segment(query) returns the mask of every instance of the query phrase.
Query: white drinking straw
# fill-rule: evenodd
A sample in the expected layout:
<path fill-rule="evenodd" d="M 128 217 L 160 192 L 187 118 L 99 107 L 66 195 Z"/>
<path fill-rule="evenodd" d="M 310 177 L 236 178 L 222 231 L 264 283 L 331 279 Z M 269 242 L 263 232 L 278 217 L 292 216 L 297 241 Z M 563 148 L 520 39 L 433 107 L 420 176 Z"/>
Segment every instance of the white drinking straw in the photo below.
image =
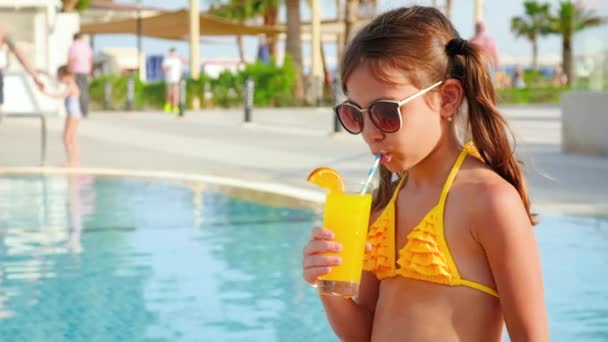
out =
<path fill-rule="evenodd" d="M 379 152 L 375 157 L 374 163 L 371 169 L 369 170 L 368 175 L 366 181 L 363 185 L 361 192 L 361 194 L 365 194 L 367 192 L 368 188 L 371 183 L 374 176 L 377 171 L 377 170 L 382 156 Z"/>

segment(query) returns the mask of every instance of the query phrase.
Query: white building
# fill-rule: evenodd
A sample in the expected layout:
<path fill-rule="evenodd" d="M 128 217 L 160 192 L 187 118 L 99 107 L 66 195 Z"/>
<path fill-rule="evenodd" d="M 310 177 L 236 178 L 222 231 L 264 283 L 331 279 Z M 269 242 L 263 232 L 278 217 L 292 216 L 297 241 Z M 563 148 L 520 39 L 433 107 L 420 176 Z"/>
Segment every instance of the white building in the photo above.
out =
<path fill-rule="evenodd" d="M 8 30 L 19 47 L 25 50 L 34 66 L 52 74 L 59 65 L 67 63 L 67 50 L 72 40 L 73 34 L 79 30 L 79 19 L 77 14 L 57 12 L 61 4 L 60 0 L 0 0 L 0 21 Z M 20 69 L 17 63 L 9 60 L 9 69 Z"/>
<path fill-rule="evenodd" d="M 60 0 L 0 0 L 0 23 L 5 26 L 18 47 L 23 50 L 34 68 L 54 76 L 57 67 L 67 62 L 67 51 L 74 34 L 79 30 L 79 20 L 77 14 L 65 13 L 59 13 L 61 3 Z M 42 110 L 36 107 L 44 107 L 43 111 L 56 110 L 56 102 L 40 95 L 38 91 L 34 90 L 34 99 L 24 91 L 24 87 L 32 88 L 28 78 L 20 76 L 23 68 L 13 55 L 7 52 L 5 47 L 1 52 L 7 54 L 4 69 L 7 73 L 5 81 L 5 103 L 3 108 L 4 112 L 30 112 Z"/>
<path fill-rule="evenodd" d="M 580 89 L 562 96 L 561 104 L 562 110 L 562 147 L 565 152 L 592 154 L 603 156 L 608 156 L 608 118 L 606 110 L 608 106 L 608 45 L 607 41 L 608 33 L 608 24 L 581 31 L 574 36 L 573 43 L 575 57 L 574 64 L 576 73 L 575 85 Z M 608 3 L 604 0 L 586 0 L 578 4 L 594 10 L 596 16 L 608 17 Z"/>

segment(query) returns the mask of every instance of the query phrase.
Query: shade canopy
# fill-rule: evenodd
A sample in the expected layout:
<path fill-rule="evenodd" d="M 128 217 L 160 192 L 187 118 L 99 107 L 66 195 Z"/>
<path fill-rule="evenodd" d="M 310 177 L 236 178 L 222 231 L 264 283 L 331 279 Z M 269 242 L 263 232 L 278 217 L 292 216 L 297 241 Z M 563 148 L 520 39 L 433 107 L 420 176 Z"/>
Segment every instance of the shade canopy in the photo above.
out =
<path fill-rule="evenodd" d="M 189 33 L 189 12 L 186 10 L 180 10 L 175 12 L 168 12 L 153 16 L 141 18 L 141 34 L 148 37 L 179 40 L 185 39 Z M 271 35 L 283 33 L 285 29 L 280 27 L 260 26 L 247 25 L 217 17 L 204 14 L 200 14 L 200 36 L 224 36 L 253 35 L 264 34 Z M 86 24 L 81 26 L 80 32 L 88 34 L 137 34 L 137 18 L 133 18 L 109 22 Z"/>

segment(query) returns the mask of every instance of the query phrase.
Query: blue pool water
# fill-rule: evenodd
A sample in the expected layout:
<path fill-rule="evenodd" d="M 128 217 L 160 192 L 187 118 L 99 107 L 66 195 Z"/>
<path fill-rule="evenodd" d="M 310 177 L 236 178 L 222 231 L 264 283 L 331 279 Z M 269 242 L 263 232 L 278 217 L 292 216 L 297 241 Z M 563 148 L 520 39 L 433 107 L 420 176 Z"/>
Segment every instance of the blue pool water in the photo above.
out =
<path fill-rule="evenodd" d="M 335 341 L 314 290 L 300 280 L 301 247 L 306 243 L 311 225 L 319 220 L 318 213 L 309 209 L 291 209 L 285 206 L 257 204 L 234 194 L 226 195 L 212 187 L 143 180 L 80 176 L 4 176 L 0 180 L 0 341 L 233 341 Z M 608 341 L 608 275 L 605 271 L 608 264 L 608 222 L 593 218 L 543 217 L 537 231 L 542 254 L 553 341 Z"/>

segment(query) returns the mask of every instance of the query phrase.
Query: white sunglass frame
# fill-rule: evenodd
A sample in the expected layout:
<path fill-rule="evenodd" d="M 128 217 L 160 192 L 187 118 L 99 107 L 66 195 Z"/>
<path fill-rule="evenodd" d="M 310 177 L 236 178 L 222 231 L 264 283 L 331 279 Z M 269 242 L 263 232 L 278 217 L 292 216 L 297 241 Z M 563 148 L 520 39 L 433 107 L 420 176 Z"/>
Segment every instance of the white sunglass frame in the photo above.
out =
<path fill-rule="evenodd" d="M 400 110 L 402 106 L 418 97 L 423 95 L 443 83 L 443 80 L 435 83 L 430 86 L 419 91 L 407 97 L 400 101 L 386 100 L 382 100 L 374 101 L 369 107 L 365 108 L 361 108 L 354 104 L 346 101 L 334 106 L 334 111 L 341 123 L 342 121 L 339 116 L 337 109 L 341 106 L 345 105 L 354 108 L 363 114 L 369 112 L 374 105 L 378 103 L 389 103 L 397 105 L 397 109 L 399 120 L 399 127 L 395 131 L 391 132 L 385 131 L 379 127 L 376 127 L 383 132 L 388 133 L 394 133 L 398 131 L 402 128 L 403 122 L 401 110 Z M 360 134 L 363 130 L 363 120 L 361 123 L 361 128 L 359 132 L 354 133 L 347 129 L 343 123 L 342 126 L 352 134 Z M 370 118 L 373 124 L 377 126 L 375 122 Z"/>

